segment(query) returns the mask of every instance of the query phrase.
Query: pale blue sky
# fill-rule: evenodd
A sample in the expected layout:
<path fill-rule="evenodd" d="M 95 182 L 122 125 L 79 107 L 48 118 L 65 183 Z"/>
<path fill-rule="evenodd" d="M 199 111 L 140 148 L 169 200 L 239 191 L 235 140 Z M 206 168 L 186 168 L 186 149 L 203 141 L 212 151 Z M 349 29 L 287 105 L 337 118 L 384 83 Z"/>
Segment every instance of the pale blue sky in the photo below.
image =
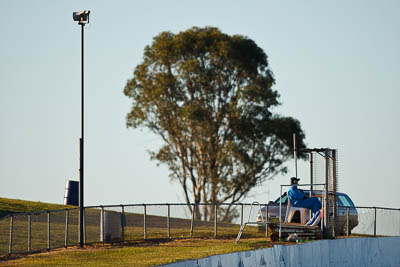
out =
<path fill-rule="evenodd" d="M 78 179 L 78 141 L 80 134 L 80 27 L 72 19 L 73 10 L 91 9 L 90 23 L 85 31 L 86 64 L 85 79 L 85 161 L 85 205 L 156 202 L 179 202 L 183 200 L 179 185 L 170 183 L 166 169 L 149 160 L 147 150 L 158 147 L 159 139 L 145 130 L 126 129 L 125 116 L 130 107 L 130 100 L 121 93 L 126 81 L 131 77 L 133 69 L 141 60 L 145 45 L 150 44 L 154 36 L 163 31 L 179 32 L 194 26 L 214 26 L 229 34 L 242 34 L 254 40 L 267 54 L 276 79 L 276 89 L 280 92 L 282 105 L 275 112 L 299 118 L 306 133 L 308 147 L 330 147 L 339 149 L 339 190 L 349 194 L 357 205 L 370 206 L 400 207 L 399 143 L 400 121 L 399 93 L 400 85 L 400 1 L 390 1 L 154 1 L 41 1 L 1 0 L 0 5 L 0 188 L 0 196 L 46 202 L 62 203 L 66 179 Z M 279 195 L 279 184 L 286 183 L 293 172 L 291 167 L 291 173 L 257 189 L 247 201 L 257 200 L 264 202 Z M 308 177 L 308 162 L 299 165 L 301 176 Z"/>

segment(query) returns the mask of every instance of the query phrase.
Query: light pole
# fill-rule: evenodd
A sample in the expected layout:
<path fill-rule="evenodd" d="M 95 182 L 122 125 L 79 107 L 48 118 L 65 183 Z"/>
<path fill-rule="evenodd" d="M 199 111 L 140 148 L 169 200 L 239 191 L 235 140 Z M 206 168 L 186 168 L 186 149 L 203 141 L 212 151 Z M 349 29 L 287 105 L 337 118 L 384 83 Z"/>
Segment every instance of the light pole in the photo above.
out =
<path fill-rule="evenodd" d="M 80 150 L 79 185 L 79 211 L 80 209 L 79 218 L 79 243 L 80 247 L 84 247 L 84 185 L 84 27 L 86 23 L 89 23 L 89 17 L 90 11 L 86 10 L 82 11 L 73 12 L 73 20 L 78 22 L 82 29 L 81 34 L 81 135 L 79 143 Z"/>

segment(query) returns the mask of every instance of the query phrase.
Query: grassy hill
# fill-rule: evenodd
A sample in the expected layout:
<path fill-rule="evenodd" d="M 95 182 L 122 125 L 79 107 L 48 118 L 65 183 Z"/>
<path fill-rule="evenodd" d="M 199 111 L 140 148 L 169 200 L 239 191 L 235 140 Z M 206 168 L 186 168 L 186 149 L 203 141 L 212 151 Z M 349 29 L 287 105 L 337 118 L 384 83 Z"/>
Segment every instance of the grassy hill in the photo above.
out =
<path fill-rule="evenodd" d="M 22 200 L 5 198 L 0 198 L 0 218 L 12 213 L 15 213 L 30 212 L 48 210 L 63 209 L 69 206 L 39 202 Z"/>

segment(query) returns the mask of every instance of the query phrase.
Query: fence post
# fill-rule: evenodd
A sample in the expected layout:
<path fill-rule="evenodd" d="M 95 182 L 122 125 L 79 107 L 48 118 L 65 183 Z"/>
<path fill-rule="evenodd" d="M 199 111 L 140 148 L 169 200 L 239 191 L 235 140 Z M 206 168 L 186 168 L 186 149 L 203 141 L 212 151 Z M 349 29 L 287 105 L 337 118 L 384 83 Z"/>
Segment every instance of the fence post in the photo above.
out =
<path fill-rule="evenodd" d="M 47 249 L 50 250 L 50 212 L 47 212 Z"/>
<path fill-rule="evenodd" d="M 214 224 L 215 232 L 215 238 L 217 238 L 218 234 L 218 219 L 217 217 L 218 213 L 217 209 L 218 207 L 217 203 L 214 203 L 214 207 L 215 209 L 214 211 L 215 215 L 214 213 L 215 220 Z"/>
<path fill-rule="evenodd" d="M 86 209 L 87 208 L 83 207 L 83 235 L 84 241 L 83 239 L 83 244 L 86 245 Z"/>
<path fill-rule="evenodd" d="M 68 230 L 69 226 L 69 211 L 67 208 L 65 211 L 65 247 L 68 247 L 68 232 L 69 228 Z"/>
<path fill-rule="evenodd" d="M 29 214 L 28 217 L 28 254 L 31 250 L 31 214 Z"/>
<path fill-rule="evenodd" d="M 346 222 L 346 235 L 348 236 L 350 235 L 349 220 L 349 207 L 347 207 Z"/>
<path fill-rule="evenodd" d="M 147 211 L 146 208 L 146 204 L 143 204 L 144 208 L 144 238 L 146 241 L 147 237 L 147 230 L 146 219 L 146 215 Z"/>
<path fill-rule="evenodd" d="M 171 238 L 170 233 L 170 204 L 167 204 L 167 225 L 168 239 L 170 239 Z"/>
<path fill-rule="evenodd" d="M 13 234 L 13 215 L 11 215 L 10 218 L 10 230 L 9 247 L 8 254 L 10 255 L 12 254 L 12 250 Z"/>
<path fill-rule="evenodd" d="M 376 237 L 376 207 L 374 207 L 374 237 Z"/>
<path fill-rule="evenodd" d="M 121 241 L 124 242 L 124 234 L 125 220 L 125 216 L 124 207 L 121 203 Z"/>
<path fill-rule="evenodd" d="M 266 237 L 269 237 L 268 226 L 268 222 L 269 210 L 269 206 L 267 203 L 266 210 L 266 217 L 265 219 L 266 223 L 265 228 L 266 226 Z M 260 211 L 261 213 L 261 210 Z"/>
<path fill-rule="evenodd" d="M 243 217 L 244 213 L 243 215 L 244 212 L 243 203 L 241 203 L 241 225 L 243 225 Z"/>
<path fill-rule="evenodd" d="M 105 207 L 101 206 L 101 227 L 102 241 L 103 247 L 105 244 L 105 219 L 104 208 Z"/>
<path fill-rule="evenodd" d="M 196 208 L 196 204 L 193 204 L 192 214 L 191 225 L 190 234 L 190 238 L 194 237 L 193 236 L 194 224 L 194 220 Z"/>

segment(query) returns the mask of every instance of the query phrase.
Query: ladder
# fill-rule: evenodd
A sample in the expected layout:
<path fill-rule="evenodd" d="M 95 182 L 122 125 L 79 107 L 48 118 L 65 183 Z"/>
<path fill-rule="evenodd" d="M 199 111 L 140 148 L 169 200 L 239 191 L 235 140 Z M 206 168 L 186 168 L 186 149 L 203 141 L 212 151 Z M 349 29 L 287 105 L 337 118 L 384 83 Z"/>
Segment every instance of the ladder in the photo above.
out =
<path fill-rule="evenodd" d="M 240 228 L 240 230 L 235 241 L 235 243 L 236 245 L 239 241 L 241 237 L 246 225 L 265 225 L 267 233 L 268 231 L 268 218 L 265 218 L 265 221 L 264 218 L 263 214 L 261 211 L 261 206 L 259 202 L 253 202 L 251 205 L 251 206 L 247 222 L 243 223 Z M 259 207 L 259 211 L 261 215 L 262 219 L 262 222 L 251 222 L 250 220 L 252 212 L 253 205 L 258 205 Z"/>

